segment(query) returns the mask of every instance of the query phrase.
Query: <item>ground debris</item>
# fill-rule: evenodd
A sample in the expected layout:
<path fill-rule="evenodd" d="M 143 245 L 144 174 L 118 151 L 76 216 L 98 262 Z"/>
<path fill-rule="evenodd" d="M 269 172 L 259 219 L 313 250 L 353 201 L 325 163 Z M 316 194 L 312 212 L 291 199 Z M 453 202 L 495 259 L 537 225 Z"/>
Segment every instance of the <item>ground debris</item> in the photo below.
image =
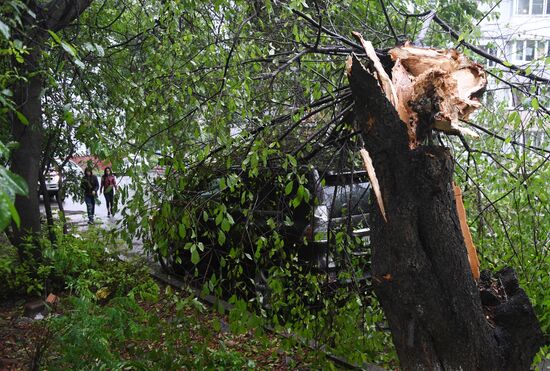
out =
<path fill-rule="evenodd" d="M 272 333 L 252 329 L 239 334 L 231 331 L 228 315 L 209 310 L 198 303 L 194 305 L 178 306 L 174 299 L 178 297 L 185 298 L 186 293 L 182 292 L 176 296 L 169 296 L 162 294 L 158 301 L 152 302 L 138 299 L 138 304 L 149 316 L 150 324 L 145 321 L 143 331 L 150 331 L 155 325 L 163 329 L 160 337 L 129 337 L 118 345 L 112 345 L 110 350 L 122 361 L 135 361 L 143 360 L 146 353 L 178 351 L 178 357 L 185 353 L 190 357 L 205 357 L 209 354 L 214 357 L 238 358 L 248 360 L 247 365 L 255 368 L 281 370 L 318 368 L 320 364 L 327 364 L 325 358 L 298 344 L 290 346 L 282 344 L 288 340 Z M 51 339 L 56 336 L 48 328 L 48 321 L 35 321 L 23 316 L 23 304 L 17 306 L 13 305 L 0 308 L 0 370 L 26 370 L 38 359 L 46 367 L 44 356 L 50 359 L 59 357 L 64 349 L 52 345 Z M 71 314 L 67 309 L 67 297 L 62 293 L 50 314 L 58 317 Z M 204 344 L 207 353 L 195 355 L 196 344 Z M 109 301 L 97 301 L 102 306 L 110 306 Z"/>

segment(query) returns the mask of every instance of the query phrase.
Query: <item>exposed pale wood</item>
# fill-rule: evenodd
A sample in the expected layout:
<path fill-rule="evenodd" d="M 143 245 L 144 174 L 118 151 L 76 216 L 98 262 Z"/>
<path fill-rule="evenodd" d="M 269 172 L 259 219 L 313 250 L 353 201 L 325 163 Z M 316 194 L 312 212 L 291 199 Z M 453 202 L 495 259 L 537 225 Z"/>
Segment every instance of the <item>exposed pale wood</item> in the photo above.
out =
<path fill-rule="evenodd" d="M 381 193 L 380 187 L 372 161 L 368 152 L 366 149 L 362 148 L 360 152 L 364 165 L 369 177 L 371 185 L 376 197 L 377 201 L 379 207 L 383 217 L 386 222 L 388 221 L 387 218 Z"/>
<path fill-rule="evenodd" d="M 413 83 L 414 77 L 410 75 L 398 59 L 392 69 L 392 82 L 398 98 L 398 103 L 396 109 L 401 120 L 407 125 L 409 140 L 409 148 L 415 148 L 419 144 L 417 139 L 416 130 L 417 119 L 416 114 L 410 107 L 408 104 L 412 97 L 413 91 Z"/>
<path fill-rule="evenodd" d="M 378 81 L 384 92 L 386 96 L 393 106 L 397 108 L 398 102 L 398 98 L 394 87 L 392 82 L 383 67 L 371 42 L 364 40 L 361 34 L 357 32 L 353 32 L 354 37 L 360 42 L 364 49 L 368 57 L 372 62 L 376 71 Z"/>
<path fill-rule="evenodd" d="M 398 75 L 399 81 L 403 82 L 403 68 L 407 71 L 412 82 L 412 93 L 410 85 L 404 84 L 396 84 L 396 77 L 393 76 L 394 86 L 400 99 L 399 105 L 407 107 L 409 111 L 420 114 L 420 111 L 434 109 L 435 119 L 432 127 L 448 134 L 463 134 L 475 137 L 479 136 L 473 130 L 461 126 L 460 120 L 464 120 L 474 111 L 481 106 L 478 97 L 484 90 L 487 84 L 487 80 L 482 66 L 470 60 L 462 54 L 453 49 L 449 50 L 415 47 L 406 45 L 390 50 L 390 54 L 395 63 L 392 73 Z M 417 115 L 410 115 L 413 121 L 418 119 Z M 400 116 L 406 111 L 398 108 Z M 405 122 L 411 126 L 416 126 L 414 122 Z M 426 110 L 427 102 L 431 104 Z M 404 89 L 408 91 L 404 93 L 400 91 Z M 402 98 L 405 93 L 409 96 Z"/>
<path fill-rule="evenodd" d="M 467 221 L 465 208 L 463 203 L 462 194 L 460 187 L 453 183 L 454 194 L 455 196 L 455 201 L 461 229 L 467 249 L 468 254 L 468 258 L 473 276 L 476 281 L 478 281 L 480 277 L 479 262 L 475 245 L 473 244 L 473 240 L 471 234 Z"/>

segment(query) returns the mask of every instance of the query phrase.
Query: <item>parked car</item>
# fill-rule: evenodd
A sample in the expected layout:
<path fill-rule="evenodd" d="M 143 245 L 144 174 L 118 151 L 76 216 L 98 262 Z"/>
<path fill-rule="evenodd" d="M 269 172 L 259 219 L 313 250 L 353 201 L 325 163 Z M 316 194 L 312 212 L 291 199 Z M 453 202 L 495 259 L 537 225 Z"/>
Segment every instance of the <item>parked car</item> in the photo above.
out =
<path fill-rule="evenodd" d="M 46 190 L 48 196 L 50 197 L 55 196 L 56 198 L 59 197 L 59 194 L 61 178 L 59 172 L 54 170 L 50 170 L 45 176 Z"/>
<path fill-rule="evenodd" d="M 299 265 L 311 270 L 322 272 L 337 271 L 350 256 L 362 258 L 368 263 L 370 251 L 369 229 L 367 222 L 371 189 L 366 171 L 344 172 L 321 172 L 314 168 L 304 168 L 299 175 L 303 181 L 291 183 L 284 178 L 285 172 L 280 169 L 261 169 L 259 176 L 251 177 L 236 169 L 223 177 L 212 179 L 179 197 L 173 197 L 167 206 L 157 212 L 152 218 L 150 242 L 156 245 L 161 266 L 170 273 L 189 274 L 204 280 L 226 266 L 227 257 L 235 254 L 236 245 L 242 248 L 244 275 L 254 282 L 258 290 L 265 289 L 266 276 L 269 268 L 295 256 Z M 190 209 L 196 215 L 195 222 L 188 232 L 182 231 L 181 220 L 189 217 Z M 354 243 L 351 249 L 343 249 L 336 245 L 343 243 L 343 237 Z M 279 244 L 279 249 L 259 246 L 259 239 L 265 240 L 265 244 Z M 238 184 L 230 187 L 227 180 L 236 178 Z M 231 218 L 233 223 L 224 224 L 223 218 Z"/>
<path fill-rule="evenodd" d="M 77 177 L 79 181 L 83 173 L 81 168 L 74 162 L 69 160 L 65 165 L 62 173 L 57 169 L 53 169 L 48 172 L 45 176 L 46 190 L 48 197 L 56 197 L 56 199 L 63 197 L 61 194 L 61 188 L 62 183 L 69 179 L 77 179 Z M 40 184 L 38 184 L 39 195 L 40 193 L 44 196 L 41 191 Z"/>

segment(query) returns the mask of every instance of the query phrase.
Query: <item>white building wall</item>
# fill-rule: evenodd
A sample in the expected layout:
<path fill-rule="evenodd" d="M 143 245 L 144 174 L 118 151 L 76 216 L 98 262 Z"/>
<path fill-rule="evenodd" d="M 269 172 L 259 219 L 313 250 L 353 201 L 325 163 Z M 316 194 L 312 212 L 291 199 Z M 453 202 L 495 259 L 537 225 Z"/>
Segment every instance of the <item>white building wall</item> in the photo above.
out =
<path fill-rule="evenodd" d="M 483 39 L 481 43 L 488 46 L 494 54 L 503 59 L 519 66 L 531 67 L 550 77 L 549 73 L 542 66 L 545 58 L 550 57 L 550 0 L 503 0 L 499 7 L 492 12 L 501 16 L 495 19 L 492 15 L 482 22 L 481 27 Z M 541 14 L 530 14 L 534 11 Z"/>
<path fill-rule="evenodd" d="M 487 51 L 505 61 L 523 68 L 537 75 L 550 78 L 550 18 L 550 0 L 503 0 L 497 8 L 481 24 L 482 38 L 480 44 L 484 46 Z M 506 101 L 509 109 L 518 111 L 523 119 L 527 123 L 528 131 L 532 137 L 528 140 L 544 147 L 549 147 L 548 132 L 550 128 L 548 121 L 542 125 L 528 125 L 535 115 L 529 106 L 519 106 L 518 92 L 496 79 L 489 77 L 488 93 L 494 101 Z M 538 90 L 540 105 L 550 109 L 550 97 L 545 89 L 549 88 L 541 85 Z M 531 81 L 510 72 L 502 77 L 515 84 L 531 83 Z M 497 69 L 502 67 L 492 62 L 487 62 L 487 69 Z M 525 137 L 521 141 L 528 141 Z"/>

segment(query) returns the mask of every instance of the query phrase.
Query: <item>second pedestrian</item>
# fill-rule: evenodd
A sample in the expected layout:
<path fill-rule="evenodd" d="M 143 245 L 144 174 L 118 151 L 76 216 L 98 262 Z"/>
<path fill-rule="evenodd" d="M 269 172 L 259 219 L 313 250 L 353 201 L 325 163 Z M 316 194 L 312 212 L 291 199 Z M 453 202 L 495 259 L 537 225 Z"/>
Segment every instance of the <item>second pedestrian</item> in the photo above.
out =
<path fill-rule="evenodd" d="M 113 175 L 110 167 L 106 167 L 104 171 L 104 175 L 102 176 L 101 183 L 100 194 L 102 191 L 105 197 L 108 214 L 108 218 L 109 217 L 114 214 L 113 206 L 114 200 L 114 191 L 117 187 L 115 176 Z"/>

